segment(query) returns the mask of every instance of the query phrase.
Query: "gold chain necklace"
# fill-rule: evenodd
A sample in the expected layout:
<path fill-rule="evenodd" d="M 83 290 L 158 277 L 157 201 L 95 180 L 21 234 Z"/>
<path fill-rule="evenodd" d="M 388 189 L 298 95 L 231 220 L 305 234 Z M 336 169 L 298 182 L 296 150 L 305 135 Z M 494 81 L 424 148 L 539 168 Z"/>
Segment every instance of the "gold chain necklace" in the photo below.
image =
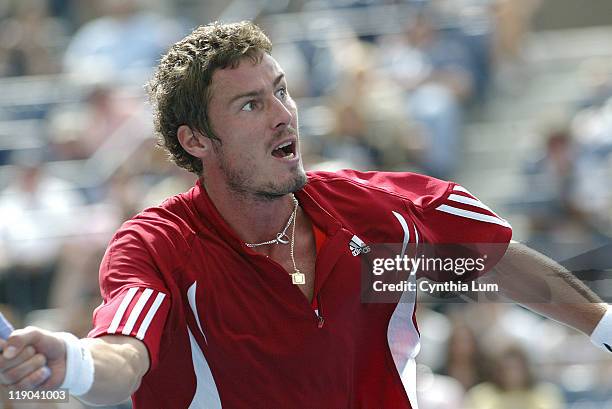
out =
<path fill-rule="evenodd" d="M 293 199 L 294 203 L 294 208 L 283 230 L 277 234 L 275 239 L 259 243 L 244 243 L 247 247 L 252 248 L 265 245 L 278 244 L 290 244 L 290 255 L 294 271 L 293 273 L 290 273 L 293 285 L 301 285 L 305 284 L 305 275 L 297 268 L 294 254 L 295 242 L 295 231 L 297 219 L 298 202 L 294 195 Z M 286 233 L 288 229 L 292 225 L 291 239 L 288 237 Z"/>
<path fill-rule="evenodd" d="M 297 222 L 297 213 L 295 213 L 294 224 L 293 222 L 291 238 L 290 253 L 291 259 L 293 266 L 294 271 L 291 275 L 293 285 L 299 285 L 305 284 L 305 275 L 299 271 L 296 265 L 294 254 L 295 234 L 295 230 Z"/>
<path fill-rule="evenodd" d="M 277 233 L 276 238 L 271 240 L 259 243 L 244 243 L 247 247 L 252 248 L 261 246 L 265 245 L 278 244 L 289 244 L 289 238 L 286 233 L 289 227 L 293 221 L 296 217 L 297 213 L 298 202 L 294 195 L 293 197 L 294 209 L 284 228 L 281 232 Z"/>

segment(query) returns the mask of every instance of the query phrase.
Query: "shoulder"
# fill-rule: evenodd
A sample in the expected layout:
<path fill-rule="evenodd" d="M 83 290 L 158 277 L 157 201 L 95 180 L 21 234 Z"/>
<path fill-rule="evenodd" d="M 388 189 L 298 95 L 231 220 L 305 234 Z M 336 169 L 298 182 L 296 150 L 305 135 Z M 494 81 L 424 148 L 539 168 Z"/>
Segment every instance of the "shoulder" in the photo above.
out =
<path fill-rule="evenodd" d="M 408 172 L 363 172 L 352 170 L 343 170 L 336 172 L 308 172 L 308 189 L 313 192 L 328 195 L 340 195 L 345 196 L 355 194 L 364 194 L 375 198 L 396 197 L 410 202 L 419 209 L 431 206 L 440 200 L 452 190 L 454 183 L 440 180 L 429 176 Z"/>
<path fill-rule="evenodd" d="M 147 208 L 127 221 L 116 231 L 107 248 L 100 266 L 99 277 L 102 294 L 106 296 L 120 293 L 129 287 L 144 287 L 156 289 L 161 292 L 172 279 L 172 272 L 187 263 L 192 252 L 192 244 L 196 234 L 189 216 L 189 203 L 185 201 L 185 193 L 168 199 L 158 206 Z"/>
<path fill-rule="evenodd" d="M 125 222 L 115 233 L 110 243 L 108 252 L 114 251 L 116 247 L 130 248 L 144 250 L 154 254 L 172 253 L 179 254 L 189 251 L 190 244 L 196 234 L 195 229 L 193 212 L 189 202 L 189 192 L 167 198 L 162 204 L 145 209 Z"/>
<path fill-rule="evenodd" d="M 360 172 L 349 170 L 344 170 L 336 173 L 324 172 L 314 172 L 309 175 L 309 182 L 303 190 L 309 194 L 324 208 L 337 215 L 345 215 L 348 220 L 385 220 L 391 214 L 407 212 L 414 221 L 418 221 L 423 237 L 434 243 L 508 243 L 511 237 L 512 229 L 508 222 L 500 217 L 463 187 L 452 182 L 443 181 L 429 176 L 406 172 Z"/>

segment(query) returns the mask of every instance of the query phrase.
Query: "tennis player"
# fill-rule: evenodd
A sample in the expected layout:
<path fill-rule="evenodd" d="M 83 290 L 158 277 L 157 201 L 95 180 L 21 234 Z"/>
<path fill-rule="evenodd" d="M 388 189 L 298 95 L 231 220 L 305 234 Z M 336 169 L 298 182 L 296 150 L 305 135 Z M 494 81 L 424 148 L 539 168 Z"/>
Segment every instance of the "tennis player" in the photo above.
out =
<path fill-rule="evenodd" d="M 170 48 L 149 85 L 157 133 L 176 164 L 200 176 L 194 188 L 138 215 L 121 226 L 110 243 L 100 267 L 100 287 L 104 303 L 94 311 L 94 328 L 86 339 L 33 327 L 17 330 L 1 345 L 0 382 L 14 389 L 67 387 L 72 395 L 90 404 L 113 404 L 132 397 L 135 408 L 414 408 L 415 404 L 410 363 L 418 351 L 418 334 L 414 317 L 414 302 L 364 303 L 361 298 L 360 271 L 362 261 L 376 243 L 497 243 L 505 248 L 511 238 L 511 226 L 460 185 L 410 173 L 304 172 L 301 158 L 297 108 L 290 95 L 285 74 L 271 55 L 271 41 L 251 22 L 204 25 Z M 549 299 L 552 293 L 559 302 L 528 305 L 536 311 L 589 335 L 599 346 L 612 341 L 612 320 L 605 304 L 559 266 L 525 247 L 511 246 L 499 263 L 498 282 L 506 294 L 520 301 Z M 564 278 L 544 287 L 529 285 L 553 274 Z M 401 348 L 397 348 L 398 329 L 403 331 Z M 489 268 L 502 256 L 488 260 Z"/>

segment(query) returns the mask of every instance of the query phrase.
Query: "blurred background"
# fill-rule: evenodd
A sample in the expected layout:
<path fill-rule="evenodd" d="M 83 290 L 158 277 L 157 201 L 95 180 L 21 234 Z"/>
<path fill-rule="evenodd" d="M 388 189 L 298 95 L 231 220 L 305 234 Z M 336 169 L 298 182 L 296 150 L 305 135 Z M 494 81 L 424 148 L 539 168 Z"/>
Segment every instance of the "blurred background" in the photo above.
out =
<path fill-rule="evenodd" d="M 150 110 L 142 88 L 164 50 L 198 25 L 213 21 L 256 20 L 272 38 L 275 56 L 287 73 L 291 93 L 298 103 L 306 169 L 414 170 L 459 182 L 513 224 L 515 240 L 526 242 L 559 260 L 567 258 L 566 246 L 599 264 L 585 279 L 601 294 L 609 298 L 612 286 L 603 284 L 609 260 L 612 221 L 612 2 L 601 0 L 208 0 L 0 0 L 0 305 L 17 326 L 30 324 L 87 335 L 93 310 L 100 302 L 97 279 L 98 263 L 115 228 L 138 211 L 193 186 L 194 177 L 167 161 L 164 153 L 155 147 Z M 581 409 L 612 408 L 612 360 L 589 344 L 588 339 L 520 308 L 504 304 L 453 304 L 424 299 L 418 309 L 423 344 L 418 361 L 420 409 Z M 12 405 L 3 397 L 2 408 L 43 406 Z M 60 407 L 83 408 L 75 399 Z"/>

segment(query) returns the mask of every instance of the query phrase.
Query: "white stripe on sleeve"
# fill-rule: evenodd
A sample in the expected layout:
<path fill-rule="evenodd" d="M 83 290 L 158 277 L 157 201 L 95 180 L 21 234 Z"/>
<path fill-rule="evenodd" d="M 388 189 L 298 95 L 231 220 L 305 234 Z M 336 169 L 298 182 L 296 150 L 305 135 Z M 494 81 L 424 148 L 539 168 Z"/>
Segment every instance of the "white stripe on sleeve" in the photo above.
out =
<path fill-rule="evenodd" d="M 458 216 L 489 223 L 496 224 L 509 228 L 511 228 L 510 224 L 506 221 L 500 218 L 471 211 L 442 204 L 435 209 L 444 212 Z"/>
<path fill-rule="evenodd" d="M 490 208 L 480 201 L 466 196 L 452 194 L 448 197 L 448 201 L 449 200 L 481 208 L 490 212 L 496 215 Z"/>
<path fill-rule="evenodd" d="M 144 339 L 149 326 L 152 320 L 160 306 L 162 302 L 165 297 L 164 293 L 159 292 L 156 297 L 151 307 L 145 317 L 142 323 L 136 336 L 140 340 Z"/>
<path fill-rule="evenodd" d="M 153 289 L 148 288 L 143 291 L 136 304 L 132 310 L 122 332 L 123 335 L 129 335 L 131 332 L 134 326 L 146 303 L 153 292 Z"/>
<path fill-rule="evenodd" d="M 107 330 L 109 334 L 115 333 L 122 319 L 125 312 L 132 300 L 138 289 L 137 287 L 131 287 L 127 292 L 115 314 L 111 323 Z"/>
<path fill-rule="evenodd" d="M 453 188 L 454 191 L 457 191 L 465 193 L 470 195 L 473 196 L 468 190 L 463 187 L 459 185 L 455 185 Z"/>

